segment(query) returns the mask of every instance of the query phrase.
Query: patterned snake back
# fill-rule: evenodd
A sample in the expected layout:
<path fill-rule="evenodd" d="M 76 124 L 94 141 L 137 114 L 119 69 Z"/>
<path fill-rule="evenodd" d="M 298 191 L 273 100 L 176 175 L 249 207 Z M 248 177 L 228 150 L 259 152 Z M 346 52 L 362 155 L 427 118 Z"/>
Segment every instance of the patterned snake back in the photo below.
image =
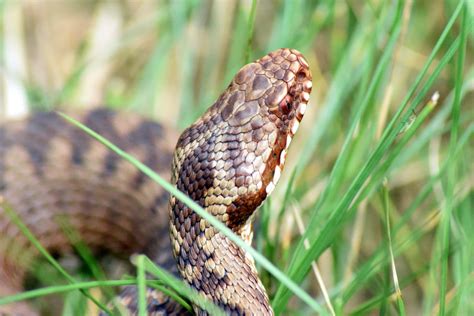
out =
<path fill-rule="evenodd" d="M 123 257 L 136 253 L 145 253 L 157 263 L 179 276 L 230 314 L 272 314 L 267 294 L 260 281 L 252 258 L 207 222 L 128 163 L 54 113 L 38 113 L 25 120 L 5 123 L 0 126 L 0 229 L 0 296 L 12 294 L 22 290 L 25 275 L 38 253 L 5 213 L 6 206 L 15 211 L 44 246 L 52 253 L 62 254 L 71 248 L 71 243 L 64 231 L 66 227 L 78 232 L 82 240 L 94 251 L 106 250 Z M 178 138 L 176 132 L 159 124 L 128 114 L 99 109 L 78 115 L 81 121 L 164 176 L 170 177 L 174 184 L 250 244 L 253 234 L 251 220 L 255 210 L 273 190 L 281 174 L 288 147 L 305 112 L 312 85 L 308 64 L 297 50 L 279 49 L 242 68 L 216 102 L 190 127 Z M 147 293 L 149 315 L 182 314 L 187 312 L 162 293 L 150 288 Z M 120 294 L 120 301 L 132 315 L 137 313 L 135 287 L 128 287 Z M 34 313 L 26 303 L 0 306 L 0 312 L 30 315 Z M 206 314 L 195 306 L 196 314 Z M 170 147 L 178 139 L 175 151 Z"/>

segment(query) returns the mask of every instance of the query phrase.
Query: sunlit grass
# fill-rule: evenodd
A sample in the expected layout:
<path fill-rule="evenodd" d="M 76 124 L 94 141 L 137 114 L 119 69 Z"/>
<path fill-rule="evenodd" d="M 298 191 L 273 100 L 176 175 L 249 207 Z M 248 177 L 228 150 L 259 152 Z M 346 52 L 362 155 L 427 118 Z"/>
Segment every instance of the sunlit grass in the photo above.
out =
<path fill-rule="evenodd" d="M 20 74 L 31 107 L 53 108 L 57 106 L 109 104 L 118 109 L 129 108 L 182 129 L 195 120 L 215 100 L 234 74 L 244 63 L 278 47 L 291 47 L 302 51 L 309 61 L 314 77 L 312 98 L 305 119 L 292 147 L 284 175 L 274 194 L 260 209 L 254 248 L 257 265 L 276 314 L 306 315 L 318 312 L 331 313 L 312 272 L 316 261 L 334 310 L 337 315 L 396 314 L 441 314 L 474 315 L 474 224 L 473 163 L 474 102 L 473 93 L 474 81 L 472 28 L 474 8 L 461 1 L 451 0 L 434 4 L 417 1 L 347 2 L 338 1 L 216 2 L 211 6 L 195 1 L 176 1 L 125 8 L 103 3 L 85 3 L 83 9 L 92 12 L 82 37 L 71 37 L 72 47 L 64 52 L 49 51 L 51 60 L 58 60 L 57 68 L 38 67 L 46 53 L 41 49 L 22 62 L 31 66 L 32 74 Z M 140 312 L 144 307 L 144 286 L 155 286 L 174 296 L 189 308 L 189 302 L 179 297 L 181 282 L 169 280 L 143 257 L 133 259 L 139 273 L 134 279 L 106 280 L 97 262 L 71 231 L 77 251 L 89 267 L 91 282 L 61 271 L 50 282 L 58 284 L 28 291 L 0 299 L 0 304 L 98 287 L 107 294 L 96 302 L 102 309 L 109 301 L 111 287 L 138 284 Z M 102 15 L 124 25 L 112 46 L 102 47 L 98 54 L 93 39 Z M 96 80 L 100 101 L 83 98 L 87 91 L 86 80 Z M 33 73 L 39 68 L 62 84 L 49 86 Z M 296 226 L 293 209 L 297 209 L 307 231 L 301 236 Z M 44 20 L 29 18 L 25 9 L 26 25 L 44 27 Z M 14 4 L 0 0 L 0 12 L 8 15 Z M 65 295 L 65 313 L 78 299 L 72 295 Z M 65 19 L 64 7 L 58 6 L 55 19 Z M 145 271 L 159 278 L 159 283 L 146 279 Z M 57 270 L 63 271 L 58 262 L 44 254 Z M 7 76 L 18 76 L 2 64 Z M 393 270 L 400 284 L 394 284 Z M 193 301 L 192 292 L 184 297 Z M 61 60 L 70 60 L 66 68 Z"/>

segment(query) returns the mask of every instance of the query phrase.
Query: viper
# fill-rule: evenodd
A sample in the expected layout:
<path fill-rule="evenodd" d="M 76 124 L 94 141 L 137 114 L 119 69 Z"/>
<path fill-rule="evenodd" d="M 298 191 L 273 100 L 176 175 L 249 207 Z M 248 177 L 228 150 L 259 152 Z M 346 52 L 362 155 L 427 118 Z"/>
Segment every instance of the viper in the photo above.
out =
<path fill-rule="evenodd" d="M 35 113 L 24 120 L 2 122 L 0 129 L 0 268 L 0 297 L 22 291 L 26 276 L 39 252 L 6 213 L 6 207 L 14 211 L 49 252 L 60 255 L 72 250 L 70 237 L 65 233 L 65 227 L 77 233 L 82 241 L 95 253 L 106 251 L 125 258 L 135 253 L 144 253 L 162 267 L 179 276 L 193 288 L 230 314 L 247 315 L 273 315 L 266 291 L 260 280 L 252 257 L 174 196 L 170 196 L 154 182 L 127 162 L 54 112 Z M 306 110 L 312 86 L 312 79 L 308 64 L 301 53 L 293 49 L 278 49 L 241 68 L 226 89 L 209 109 L 179 136 L 176 131 L 161 124 L 131 114 L 102 109 L 70 114 L 165 177 L 174 185 L 250 244 L 253 236 L 252 221 L 256 210 L 275 188 L 284 166 L 287 151 Z M 155 315 L 189 313 L 162 292 L 149 288 L 146 293 L 148 314 Z M 137 314 L 136 287 L 125 287 L 119 295 L 119 301 L 130 314 Z M 36 314 L 30 305 L 22 302 L 0 307 L 0 312 L 28 315 Z M 195 314 L 206 314 L 197 306 L 193 306 Z"/>

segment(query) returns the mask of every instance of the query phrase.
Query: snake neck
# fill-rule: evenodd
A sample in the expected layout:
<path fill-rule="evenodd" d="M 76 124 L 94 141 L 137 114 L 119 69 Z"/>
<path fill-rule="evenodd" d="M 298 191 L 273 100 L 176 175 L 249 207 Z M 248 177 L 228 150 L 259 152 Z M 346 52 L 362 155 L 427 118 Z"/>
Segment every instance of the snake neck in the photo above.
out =
<path fill-rule="evenodd" d="M 172 212 L 171 238 L 178 269 L 184 280 L 199 292 L 224 310 L 227 314 L 248 315 L 254 314 L 261 315 L 273 315 L 266 292 L 258 276 L 253 258 L 224 235 L 188 208 L 173 200 L 171 204 L 175 203 Z M 182 222 L 177 213 L 191 215 Z M 195 306 L 195 313 L 202 316 L 207 314 Z M 241 234 L 242 238 L 248 241 L 251 234 Z"/>
<path fill-rule="evenodd" d="M 173 252 L 180 273 L 186 282 L 229 314 L 246 314 L 273 315 L 268 297 L 257 273 L 253 258 L 191 209 L 172 196 L 170 202 L 170 234 Z M 229 132 L 224 122 L 208 120 L 194 125 L 183 133 L 177 146 L 173 163 L 173 181 L 178 189 L 185 193 L 200 205 L 230 228 L 250 245 L 253 236 L 252 225 L 252 215 L 266 197 L 265 188 L 262 183 L 257 186 L 236 180 L 242 169 L 251 169 L 244 161 L 237 168 L 229 162 L 238 163 L 239 158 L 230 160 L 232 149 L 243 145 L 227 141 L 235 138 Z M 197 315 L 206 313 L 195 307 Z M 198 131 L 203 126 L 207 126 L 207 131 L 214 132 Z"/>

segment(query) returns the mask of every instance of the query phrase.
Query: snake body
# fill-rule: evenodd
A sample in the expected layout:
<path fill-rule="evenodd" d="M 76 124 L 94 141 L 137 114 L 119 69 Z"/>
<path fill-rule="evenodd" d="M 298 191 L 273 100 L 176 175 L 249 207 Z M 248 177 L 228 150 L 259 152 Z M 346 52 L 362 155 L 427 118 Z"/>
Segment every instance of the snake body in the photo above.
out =
<path fill-rule="evenodd" d="M 64 225 L 79 233 L 81 239 L 94 251 L 105 250 L 126 257 L 133 253 L 145 253 L 159 265 L 180 276 L 194 288 L 230 314 L 248 314 L 269 315 L 273 314 L 265 290 L 258 277 L 253 258 L 180 201 L 172 197 L 128 163 L 54 113 L 39 113 L 21 121 L 3 123 L 0 129 L 0 196 L 4 202 L 0 206 L 0 296 L 12 294 L 22 290 L 25 274 L 37 252 L 5 213 L 6 205 L 16 212 L 42 244 L 51 252 L 60 254 L 71 248 L 71 242 L 64 232 Z M 77 117 L 87 125 L 142 161 L 164 177 L 169 177 L 176 186 L 248 242 L 252 240 L 252 218 L 255 210 L 272 191 L 281 174 L 288 147 L 306 109 L 312 84 L 308 64 L 297 50 L 279 49 L 240 69 L 228 87 L 208 110 L 178 138 L 176 132 L 159 124 L 131 115 L 100 109 L 86 112 Z M 185 310 L 159 291 L 147 289 L 149 315 L 184 314 Z M 120 301 L 132 315 L 137 313 L 135 287 L 128 287 L 120 294 Z M 0 306 L 0 312 L 29 315 L 34 313 L 26 303 Z M 195 313 L 205 315 L 204 311 L 194 306 Z M 177 141 L 174 153 L 170 145 Z"/>

